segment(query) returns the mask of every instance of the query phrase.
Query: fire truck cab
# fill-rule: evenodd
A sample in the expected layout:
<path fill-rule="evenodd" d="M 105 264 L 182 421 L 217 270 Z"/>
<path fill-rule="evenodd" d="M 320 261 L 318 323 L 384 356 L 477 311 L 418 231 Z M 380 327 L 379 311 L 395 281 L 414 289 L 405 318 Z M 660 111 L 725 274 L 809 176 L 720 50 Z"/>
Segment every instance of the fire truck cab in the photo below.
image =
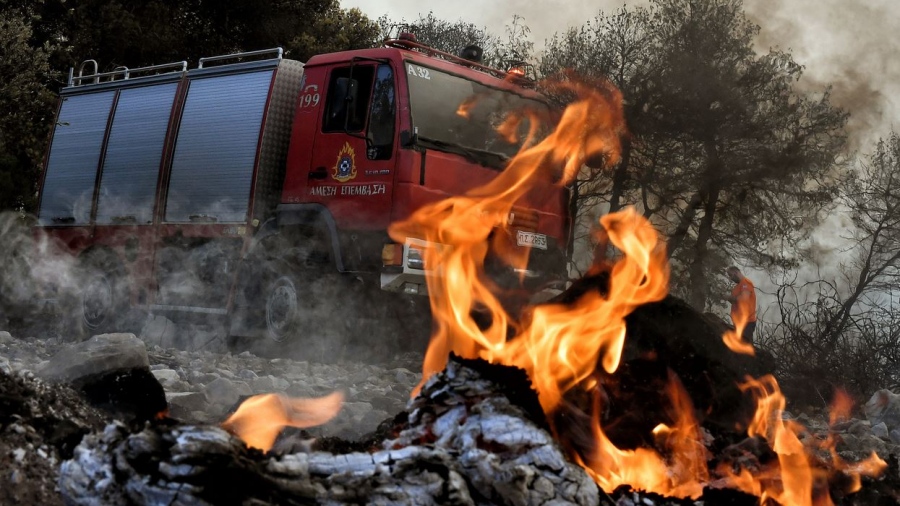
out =
<path fill-rule="evenodd" d="M 420 45 L 410 37 L 386 42 L 385 47 L 315 56 L 304 64 L 283 57 L 279 49 L 204 58 L 191 70 L 186 62 L 105 73 L 72 70 L 68 86 L 62 90 L 57 119 L 46 160 L 37 227 L 78 259 L 79 291 L 71 298 L 78 325 L 91 334 L 116 327 L 118 315 L 131 306 L 162 314 L 197 314 L 227 318 L 229 334 L 284 341 L 330 318 L 343 318 L 348 294 L 369 294 L 354 305 L 364 313 L 393 305 L 392 299 L 427 293 L 418 237 L 397 242 L 387 234 L 387 227 L 430 202 L 466 192 L 490 181 L 519 149 L 519 142 L 495 131 L 505 115 L 523 107 L 548 109 L 545 99 L 504 72 Z M 527 273 L 509 277 L 538 284 L 564 280 L 571 225 L 567 189 L 553 187 L 528 195 L 514 210 L 515 245 L 533 250 Z"/>

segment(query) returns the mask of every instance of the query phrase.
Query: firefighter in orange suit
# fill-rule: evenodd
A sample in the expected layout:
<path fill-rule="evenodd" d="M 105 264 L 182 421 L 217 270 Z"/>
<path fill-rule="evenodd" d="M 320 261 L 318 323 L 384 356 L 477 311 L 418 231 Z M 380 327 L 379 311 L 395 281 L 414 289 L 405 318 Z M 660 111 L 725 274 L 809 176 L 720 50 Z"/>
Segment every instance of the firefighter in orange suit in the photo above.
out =
<path fill-rule="evenodd" d="M 731 317 L 736 326 L 739 320 L 746 319 L 746 324 L 743 330 L 742 339 L 749 344 L 753 344 L 753 337 L 756 326 L 757 316 L 757 308 L 755 288 L 752 282 L 742 274 L 740 270 L 735 266 L 729 266 L 726 271 L 728 277 L 736 283 L 730 295 L 726 299 L 731 305 Z"/>

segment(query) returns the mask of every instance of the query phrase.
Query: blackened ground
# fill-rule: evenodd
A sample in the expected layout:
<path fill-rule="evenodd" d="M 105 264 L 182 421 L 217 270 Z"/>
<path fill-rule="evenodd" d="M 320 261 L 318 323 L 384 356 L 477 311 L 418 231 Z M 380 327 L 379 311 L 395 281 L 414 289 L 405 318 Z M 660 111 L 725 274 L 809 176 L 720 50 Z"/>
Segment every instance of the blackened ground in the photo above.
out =
<path fill-rule="evenodd" d="M 13 376 L 0 371 L 0 504 L 38 504 L 45 505 L 62 504 L 57 488 L 60 462 L 71 457 L 74 449 L 85 434 L 101 429 L 106 423 L 106 417 L 86 404 L 75 391 L 67 387 L 42 383 L 17 375 Z"/>

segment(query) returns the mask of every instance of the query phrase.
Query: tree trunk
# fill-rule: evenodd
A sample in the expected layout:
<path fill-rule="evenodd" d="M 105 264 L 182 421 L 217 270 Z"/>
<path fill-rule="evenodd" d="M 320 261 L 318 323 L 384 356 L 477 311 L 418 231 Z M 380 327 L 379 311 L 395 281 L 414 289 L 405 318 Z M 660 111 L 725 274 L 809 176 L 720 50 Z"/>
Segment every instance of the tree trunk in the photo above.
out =
<path fill-rule="evenodd" d="M 708 252 L 708 244 L 712 235 L 716 206 L 720 192 L 717 184 L 710 191 L 704 205 L 704 214 L 700 222 L 697 239 L 693 249 L 694 254 L 692 258 L 689 271 L 690 275 L 690 303 L 699 311 L 704 311 L 709 290 L 708 281 L 706 275 L 706 267 Z"/>
<path fill-rule="evenodd" d="M 704 182 L 706 198 L 703 207 L 704 213 L 700 221 L 697 238 L 693 248 L 693 255 L 690 262 L 689 274 L 690 284 L 690 303 L 699 311 L 704 311 L 709 293 L 709 285 L 706 274 L 706 268 L 708 253 L 708 245 L 712 237 L 718 201 L 721 194 L 720 176 L 723 169 L 716 146 L 711 140 L 704 145 L 707 156 L 707 168 L 704 175 Z"/>

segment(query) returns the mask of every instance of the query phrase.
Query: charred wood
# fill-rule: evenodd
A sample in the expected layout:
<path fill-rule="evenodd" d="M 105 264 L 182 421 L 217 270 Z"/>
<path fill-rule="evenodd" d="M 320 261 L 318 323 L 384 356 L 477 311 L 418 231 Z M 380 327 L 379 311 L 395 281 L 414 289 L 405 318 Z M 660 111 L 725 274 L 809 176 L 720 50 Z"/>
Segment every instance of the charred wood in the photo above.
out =
<path fill-rule="evenodd" d="M 165 504 L 186 505 L 221 504 L 417 504 L 467 505 L 482 504 L 561 504 L 599 505 L 599 489 L 581 468 L 567 461 L 551 435 L 505 395 L 506 386 L 495 383 L 454 359 L 444 372 L 429 380 L 418 397 L 410 403 L 407 421 L 397 428 L 397 437 L 383 441 L 375 451 L 334 454 L 322 452 L 275 454 L 249 449 L 239 440 L 217 427 L 150 423 L 137 433 L 120 424 L 110 424 L 102 433 L 87 436 L 70 460 L 62 464 L 60 488 L 68 504 L 88 505 L 113 504 Z M 503 371 L 494 374 L 515 376 L 518 372 Z M 517 392 L 513 394 L 526 398 L 525 390 Z M 536 398 L 524 403 L 535 406 Z"/>

